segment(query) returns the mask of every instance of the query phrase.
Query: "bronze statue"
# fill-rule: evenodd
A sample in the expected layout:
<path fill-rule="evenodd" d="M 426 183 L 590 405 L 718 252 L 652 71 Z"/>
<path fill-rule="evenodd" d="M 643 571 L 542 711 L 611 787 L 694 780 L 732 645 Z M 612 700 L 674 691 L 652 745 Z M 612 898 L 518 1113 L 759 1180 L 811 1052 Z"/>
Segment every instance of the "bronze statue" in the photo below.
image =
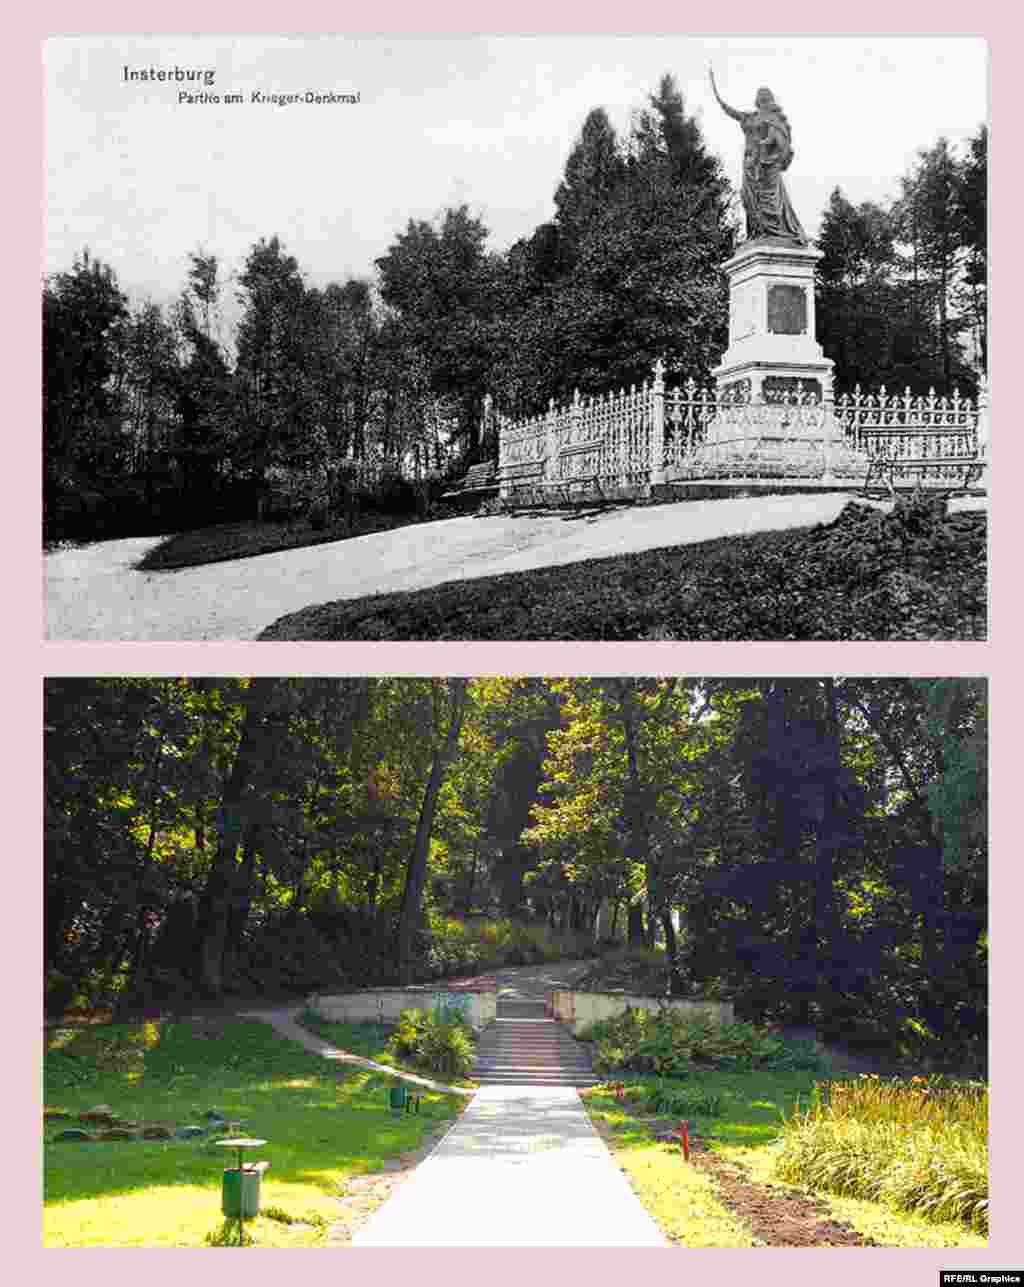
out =
<path fill-rule="evenodd" d="M 746 217 L 748 238 L 781 237 L 807 245 L 808 239 L 796 215 L 783 182 L 782 174 L 789 166 L 793 157 L 790 126 L 785 115 L 769 89 L 761 88 L 757 91 L 754 110 L 749 112 L 736 110 L 724 102 L 719 94 L 713 72 L 709 66 L 712 89 L 718 102 L 725 112 L 739 122 L 745 137 L 745 147 L 741 195 Z"/>

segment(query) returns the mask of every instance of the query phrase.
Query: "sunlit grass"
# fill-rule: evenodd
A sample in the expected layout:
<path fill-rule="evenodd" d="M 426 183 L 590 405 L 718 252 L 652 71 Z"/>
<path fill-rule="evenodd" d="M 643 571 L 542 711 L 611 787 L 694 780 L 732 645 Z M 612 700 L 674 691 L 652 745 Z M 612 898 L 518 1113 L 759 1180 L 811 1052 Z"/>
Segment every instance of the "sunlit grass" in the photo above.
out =
<path fill-rule="evenodd" d="M 881 1195 L 834 1192 L 786 1174 L 779 1161 L 785 1156 L 783 1139 L 801 1104 L 807 1105 L 814 1097 L 815 1075 L 798 1071 L 707 1072 L 681 1080 L 622 1074 L 626 1103 L 618 1103 L 610 1084 L 583 1094 L 588 1112 L 614 1132 L 616 1155 L 646 1209 L 673 1240 L 684 1246 L 754 1246 L 741 1221 L 717 1199 L 712 1179 L 697 1168 L 682 1165 L 678 1147 L 654 1140 L 649 1119 L 671 1120 L 669 1113 L 656 1114 L 644 1100 L 654 1087 L 676 1085 L 719 1098 L 716 1115 L 687 1114 L 690 1130 L 724 1159 L 737 1164 L 755 1183 L 798 1188 L 825 1202 L 831 1215 L 884 1246 L 917 1247 L 978 1247 L 987 1245 L 983 1232 L 934 1208 L 932 1219 L 920 1210 L 901 1209 Z M 948 1117 L 979 1131 L 988 1111 L 970 1102 L 972 1091 L 963 1098 L 950 1100 Z M 850 1095 L 844 1082 L 824 1083 L 839 1089 L 838 1102 L 849 1109 Z M 888 1106 L 906 1134 L 908 1119 L 901 1104 Z M 925 1115 L 935 1126 L 946 1110 L 929 1108 Z M 880 1111 L 891 1093 L 870 1092 Z M 885 1137 L 890 1163 L 898 1158 L 892 1138 Z"/>
<path fill-rule="evenodd" d="M 391 1115 L 387 1100 L 393 1078 L 366 1070 L 338 1067 L 276 1036 L 266 1024 L 239 1021 L 224 1024 L 215 1038 L 203 1037 L 188 1024 L 104 1025 L 82 1030 L 57 1030 L 47 1042 L 44 1109 L 69 1114 L 68 1120 L 49 1116 L 44 1126 L 44 1242 L 46 1246 L 200 1246 L 223 1230 L 220 1177 L 236 1158 L 209 1135 L 197 1140 L 53 1142 L 60 1129 L 77 1125 L 77 1114 L 103 1103 L 126 1120 L 202 1125 L 209 1109 L 241 1123 L 242 1133 L 268 1141 L 255 1155 L 271 1163 L 261 1185 L 261 1211 L 274 1211 L 281 1219 L 262 1215 L 250 1224 L 256 1246 L 312 1246 L 322 1241 L 325 1227 L 340 1216 L 336 1200 L 352 1176 L 380 1168 L 385 1160 L 419 1146 L 429 1128 L 454 1115 L 458 1106 L 450 1096 L 425 1092 L 418 1114 Z"/>
<path fill-rule="evenodd" d="M 622 1168 L 643 1206 L 674 1244 L 687 1247 L 751 1247 L 755 1245 L 751 1234 L 717 1197 L 711 1180 L 704 1172 L 681 1162 L 678 1150 L 657 1142 L 651 1137 L 648 1125 L 619 1103 L 611 1091 L 599 1088 L 584 1094 L 583 1099 L 590 1116 L 601 1121 L 613 1135 L 615 1160 Z M 629 1088 L 634 1089 L 638 1082 L 632 1081 Z"/>

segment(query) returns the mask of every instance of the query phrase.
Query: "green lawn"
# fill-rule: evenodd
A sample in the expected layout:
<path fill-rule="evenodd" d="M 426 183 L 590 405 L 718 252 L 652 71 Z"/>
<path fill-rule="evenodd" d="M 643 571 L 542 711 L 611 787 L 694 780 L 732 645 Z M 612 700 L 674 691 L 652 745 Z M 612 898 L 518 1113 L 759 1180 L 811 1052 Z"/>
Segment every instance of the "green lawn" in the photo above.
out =
<path fill-rule="evenodd" d="M 339 1211 L 334 1201 L 350 1177 L 380 1168 L 385 1160 L 421 1145 L 426 1132 L 457 1113 L 461 1104 L 449 1095 L 424 1093 L 420 1113 L 392 1116 L 387 1107 L 388 1076 L 332 1064 L 275 1035 L 270 1026 L 254 1021 L 225 1021 L 212 1028 L 187 1022 L 114 1024 L 78 1029 L 48 1031 L 44 1083 L 44 1245 L 49 1246 L 201 1246 L 224 1235 L 220 1204 L 222 1171 L 235 1156 L 211 1142 L 223 1133 L 192 1140 L 56 1143 L 53 1137 L 65 1128 L 80 1126 L 76 1115 L 103 1103 L 120 1117 L 141 1123 L 203 1124 L 207 1109 L 241 1123 L 241 1133 L 268 1141 L 255 1155 L 272 1163 L 262 1183 L 260 1217 L 246 1224 L 258 1246 L 316 1246 Z"/>
<path fill-rule="evenodd" d="M 653 1077 L 625 1074 L 620 1077 L 627 1087 L 626 1104 L 618 1103 L 610 1084 L 584 1093 L 583 1099 L 592 1118 L 603 1125 L 615 1147 L 616 1157 L 644 1205 L 678 1246 L 757 1246 L 743 1220 L 720 1201 L 710 1174 L 681 1160 L 679 1145 L 654 1140 L 646 1108 L 630 1096 L 630 1090 L 659 1080 Z M 692 1079 L 677 1083 L 722 1096 L 716 1116 L 689 1115 L 691 1134 L 704 1139 L 716 1154 L 741 1168 L 752 1182 L 782 1191 L 805 1192 L 780 1181 L 773 1170 L 783 1117 L 789 1117 L 798 1097 L 806 1104 L 821 1073 L 786 1071 L 721 1072 L 704 1069 Z M 833 1219 L 844 1222 L 882 1245 L 906 1247 L 986 1247 L 986 1239 L 960 1224 L 931 1222 L 869 1201 L 846 1199 L 815 1192 Z"/>
<path fill-rule="evenodd" d="M 279 619 L 260 634 L 261 640 L 793 640 L 982 639 L 986 633 L 986 515 L 974 512 L 924 515 L 910 510 L 887 514 L 853 503 L 833 523 L 717 540 L 444 584 L 430 588 L 313 605 Z"/>

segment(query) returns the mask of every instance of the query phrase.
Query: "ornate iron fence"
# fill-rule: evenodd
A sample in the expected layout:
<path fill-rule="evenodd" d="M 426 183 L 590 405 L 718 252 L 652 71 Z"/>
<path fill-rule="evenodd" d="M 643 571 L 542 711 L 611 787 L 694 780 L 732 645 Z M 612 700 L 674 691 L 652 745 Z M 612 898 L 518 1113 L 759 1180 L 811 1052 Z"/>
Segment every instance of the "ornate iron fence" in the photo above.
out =
<path fill-rule="evenodd" d="M 954 393 L 951 398 L 888 394 L 884 386 L 875 394 L 860 392 L 822 401 L 817 381 L 780 383 L 760 399 L 751 398 L 749 384 L 720 389 L 701 387 L 692 379 L 667 389 L 660 360 L 644 385 L 584 399 L 577 392 L 571 404 L 558 408 L 552 399 L 547 414 L 516 422 L 499 420 L 499 478 L 504 499 L 540 500 L 555 494 L 568 496 L 576 485 L 594 487 L 606 496 L 643 494 L 659 483 L 703 478 L 802 478 L 821 473 L 822 451 L 836 457 L 826 471 L 830 477 L 856 477 L 850 462 L 856 454 L 861 477 L 867 468 L 893 485 L 963 486 L 972 463 L 979 478 L 987 462 L 988 430 L 987 390 L 983 381 L 976 402 Z"/>
<path fill-rule="evenodd" d="M 916 481 L 941 486 L 955 485 L 964 475 L 967 464 L 984 459 L 987 446 L 987 391 L 983 382 L 976 402 L 961 397 L 957 389 L 951 398 L 937 397 L 932 389 L 927 396 L 912 396 L 908 387 L 902 395 L 889 395 L 883 385 L 877 394 L 863 393 L 858 385 L 853 393 L 836 399 L 835 413 L 853 447 L 867 455 L 873 467 L 880 467 L 892 481 Z"/>

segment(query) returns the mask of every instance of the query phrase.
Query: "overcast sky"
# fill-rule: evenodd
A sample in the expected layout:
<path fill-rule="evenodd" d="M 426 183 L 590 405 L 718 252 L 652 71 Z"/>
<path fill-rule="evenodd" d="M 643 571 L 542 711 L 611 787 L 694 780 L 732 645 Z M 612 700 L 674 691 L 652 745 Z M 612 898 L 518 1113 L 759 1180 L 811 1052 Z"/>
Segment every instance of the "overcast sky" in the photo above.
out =
<path fill-rule="evenodd" d="M 277 234 L 312 284 L 372 274 L 374 258 L 384 253 L 410 218 L 434 220 L 447 206 L 466 203 L 491 231 L 490 248 L 502 250 L 553 215 L 553 193 L 588 110 L 603 105 L 620 135 L 666 71 L 671 72 L 738 190 L 742 143 L 740 129 L 714 103 L 705 71 L 710 60 L 726 102 L 748 110 L 760 85 L 773 89 L 792 126 L 795 158 L 786 180 L 798 214 L 813 238 L 831 190 L 838 185 L 853 202 L 891 198 L 919 149 L 931 146 L 941 134 L 960 144 L 987 118 L 987 52 L 981 39 L 944 37 L 719 38 L 642 36 L 430 37 L 97 37 L 53 39 L 46 44 L 47 126 L 47 273 L 67 269 L 84 246 L 112 266 L 132 299 L 170 300 L 181 291 L 193 249 L 216 253 L 228 273 L 238 271 L 255 240 Z M 242 93 L 243 104 L 177 103 L 181 85 L 124 80 L 126 68 L 214 68 L 214 86 L 186 84 L 193 93 Z M 251 103 L 253 89 L 268 93 L 359 93 L 357 105 Z"/>

